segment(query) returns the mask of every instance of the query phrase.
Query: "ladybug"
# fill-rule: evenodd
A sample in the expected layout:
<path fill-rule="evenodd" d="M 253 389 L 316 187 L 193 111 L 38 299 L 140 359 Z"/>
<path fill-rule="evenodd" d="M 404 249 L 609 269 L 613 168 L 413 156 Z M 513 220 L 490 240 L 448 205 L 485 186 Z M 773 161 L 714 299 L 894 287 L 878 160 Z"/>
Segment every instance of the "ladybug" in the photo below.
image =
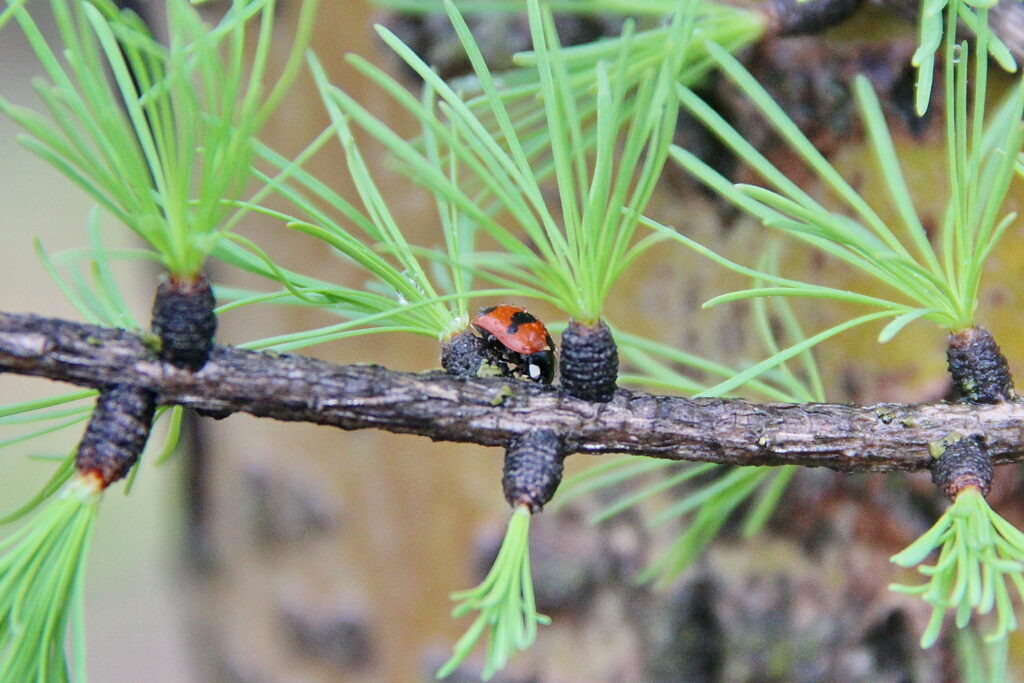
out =
<path fill-rule="evenodd" d="M 542 322 L 522 308 L 504 304 L 480 309 L 472 324 L 482 337 L 486 348 L 496 363 L 507 375 L 522 375 L 533 381 L 551 384 L 555 368 L 554 342 Z"/>

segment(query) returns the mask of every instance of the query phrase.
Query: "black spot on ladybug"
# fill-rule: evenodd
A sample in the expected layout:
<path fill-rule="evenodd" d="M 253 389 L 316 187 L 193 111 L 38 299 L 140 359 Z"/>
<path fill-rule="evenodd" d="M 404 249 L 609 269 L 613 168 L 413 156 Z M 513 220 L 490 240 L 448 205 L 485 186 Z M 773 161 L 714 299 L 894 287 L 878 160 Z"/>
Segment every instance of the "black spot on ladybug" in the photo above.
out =
<path fill-rule="evenodd" d="M 531 314 L 525 311 L 516 311 L 511 317 L 510 323 L 508 327 L 508 332 L 511 334 L 516 334 L 520 326 L 526 324 L 538 322 L 538 320 Z"/>

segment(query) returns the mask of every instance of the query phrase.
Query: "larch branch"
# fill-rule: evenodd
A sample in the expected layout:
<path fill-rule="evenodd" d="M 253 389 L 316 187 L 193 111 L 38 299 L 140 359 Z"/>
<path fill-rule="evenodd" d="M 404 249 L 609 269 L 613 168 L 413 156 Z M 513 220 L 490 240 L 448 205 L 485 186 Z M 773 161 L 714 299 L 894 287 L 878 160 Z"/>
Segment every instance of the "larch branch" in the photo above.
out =
<path fill-rule="evenodd" d="M 730 399 L 688 399 L 619 389 L 611 403 L 595 404 L 567 397 L 553 387 L 494 378 L 462 380 L 437 372 L 413 374 L 371 365 L 337 365 L 309 357 L 216 346 L 203 370 L 194 373 L 160 362 L 138 334 L 33 315 L 0 313 L 0 371 L 42 377 L 92 388 L 126 385 L 151 390 L 162 405 L 181 405 L 218 416 L 241 412 L 260 417 L 329 425 L 348 430 L 371 428 L 425 436 L 434 440 L 503 446 L 516 436 L 535 430 L 549 430 L 561 435 L 568 453 L 622 453 L 669 459 L 741 465 L 782 465 L 820 466 L 842 471 L 921 470 L 934 462 L 928 446 L 954 433 L 983 438 L 997 463 L 1015 462 L 1024 455 L 1024 404 L 884 404 L 869 406 L 830 404 L 762 404 Z"/>

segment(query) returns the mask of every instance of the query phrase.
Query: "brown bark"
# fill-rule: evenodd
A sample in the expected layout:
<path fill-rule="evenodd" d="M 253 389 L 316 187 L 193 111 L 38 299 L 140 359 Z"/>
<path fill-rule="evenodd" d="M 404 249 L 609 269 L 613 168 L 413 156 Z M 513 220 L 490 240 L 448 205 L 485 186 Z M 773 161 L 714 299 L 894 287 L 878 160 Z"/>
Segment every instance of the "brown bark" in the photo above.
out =
<path fill-rule="evenodd" d="M 925 469 L 934 461 L 929 447 L 953 433 L 983 438 L 997 463 L 1017 462 L 1024 451 L 1024 404 L 1006 402 L 988 405 L 958 404 L 882 404 L 866 407 L 837 404 L 758 404 L 736 399 L 690 399 L 619 390 L 611 403 L 598 405 L 568 397 L 554 388 L 526 382 L 491 379 L 459 379 L 437 372 L 418 374 L 394 371 L 375 365 L 337 365 L 309 357 L 216 346 L 205 369 L 194 373 L 159 361 L 142 339 L 130 332 L 29 315 L 0 313 L 0 370 L 44 377 L 90 387 L 125 385 L 154 391 L 160 405 L 182 405 L 222 417 L 237 412 L 286 421 L 310 422 L 350 430 L 370 428 L 426 436 L 434 440 L 503 446 L 516 436 L 540 429 L 562 434 L 566 453 L 622 453 L 677 460 L 703 461 L 736 465 L 799 465 L 847 472 Z"/>

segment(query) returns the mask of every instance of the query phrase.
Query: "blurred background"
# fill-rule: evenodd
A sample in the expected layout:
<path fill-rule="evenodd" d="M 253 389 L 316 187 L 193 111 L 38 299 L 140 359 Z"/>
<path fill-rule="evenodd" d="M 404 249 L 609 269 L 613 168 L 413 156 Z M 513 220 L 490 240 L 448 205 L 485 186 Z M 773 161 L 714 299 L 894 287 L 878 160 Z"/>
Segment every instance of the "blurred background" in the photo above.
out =
<path fill-rule="evenodd" d="M 146 462 L 130 496 L 114 486 L 102 507 L 87 574 L 88 672 L 94 681 L 399 681 L 429 679 L 468 623 L 451 619 L 448 593 L 476 584 L 496 551 L 509 512 L 500 492 L 501 452 L 366 431 L 355 433 L 234 416 L 222 421 L 190 420 L 180 455 L 162 468 Z M 942 680 L 943 658 L 915 647 L 928 612 L 914 601 L 885 591 L 896 572 L 886 559 L 924 530 L 938 507 L 926 475 L 846 477 L 810 470 L 799 474 L 768 532 L 751 543 L 726 526 L 723 540 L 665 594 L 635 584 L 635 574 L 664 539 L 647 531 L 637 512 L 596 528 L 585 522 L 596 500 L 538 516 L 532 536 L 539 609 L 555 618 L 529 653 L 515 658 L 501 680 L 579 681 L 698 680 Z M 0 310 L 78 318 L 33 256 L 36 236 L 48 251 L 87 244 L 84 228 L 91 202 L 18 144 L 10 122 L 0 118 L 0 250 L 8 269 L 0 286 Z M 608 317 L 616 326 L 722 360 L 753 356 L 757 344 L 745 330 L 743 305 L 699 311 L 700 303 L 738 283 L 682 250 L 664 249 L 649 255 L 617 289 Z M 946 390 L 943 335 L 916 324 L 881 354 L 872 347 L 878 329 L 854 331 L 819 354 L 831 401 L 937 400 Z M 871 9 L 830 37 L 826 60 L 819 39 L 789 41 L 754 52 L 761 67 L 799 83 L 795 99 L 818 97 L 846 72 L 831 63 L 891 66 L 894 93 L 914 40 L 912 26 Z M 386 121 L 403 126 L 386 99 L 346 66 L 345 54 L 358 53 L 394 71 L 398 69 L 369 28 L 382 15 L 365 0 L 324 3 L 313 46 L 335 82 Z M 742 261 L 765 236 L 672 171 L 650 213 Z M 375 362 L 414 372 L 438 367 L 438 348 L 429 338 L 375 336 L 311 348 L 307 353 L 338 362 Z M 1011 229 L 1003 256 L 994 260 L 983 316 L 1011 360 L 1024 356 L 1017 325 L 1017 289 L 998 284 L 1020 280 L 1020 233 Z M 320 245 L 255 218 L 242 230 L 288 265 L 350 285 L 362 280 Z M 880 190 L 868 173 L 858 132 L 840 98 L 803 121 L 867 193 Z M 310 79 L 303 78 L 268 129 L 267 141 L 286 155 L 295 154 L 328 120 Z M 389 172 L 383 155 L 367 142 L 366 154 L 400 224 L 423 244 L 442 240 L 422 193 Z M 234 344 L 326 322 L 305 309 L 280 307 L 236 310 L 222 317 L 218 340 Z M 942 141 L 937 129 L 903 124 L 891 111 L 917 189 L 940 196 L 945 174 L 929 160 Z M 0 91 L 16 102 L 32 104 L 33 58 L 16 29 L 0 35 Z M 47 476 L 51 467 L 10 450 L 0 493 L 6 508 L 19 503 Z M 132 265 L 118 272 L 137 316 L 145 321 L 158 276 L 154 270 Z M 351 192 L 337 146 L 314 158 L 309 169 L 336 187 Z M 20 400 L 56 390 L 46 382 L 4 376 L 0 382 L 0 401 Z M 845 314 L 820 307 L 802 310 L 808 329 L 823 329 Z M 79 436 L 68 429 L 31 448 L 64 454 Z M 803 273 L 834 267 L 797 251 L 784 266 Z M 213 280 L 267 288 L 228 271 L 214 270 Z M 127 231 L 111 224 L 104 234 L 110 245 L 131 243 Z M 286 36 L 298 2 L 282 2 L 281 29 Z M 994 496 L 1013 500 L 1018 483 L 1003 477 Z M 865 49 L 859 37 L 868 34 L 886 47 Z M 515 37 L 514 30 L 498 29 L 491 36 Z M 570 473 L 588 464 L 569 458 Z M 530 305 L 545 319 L 558 313 Z"/>

